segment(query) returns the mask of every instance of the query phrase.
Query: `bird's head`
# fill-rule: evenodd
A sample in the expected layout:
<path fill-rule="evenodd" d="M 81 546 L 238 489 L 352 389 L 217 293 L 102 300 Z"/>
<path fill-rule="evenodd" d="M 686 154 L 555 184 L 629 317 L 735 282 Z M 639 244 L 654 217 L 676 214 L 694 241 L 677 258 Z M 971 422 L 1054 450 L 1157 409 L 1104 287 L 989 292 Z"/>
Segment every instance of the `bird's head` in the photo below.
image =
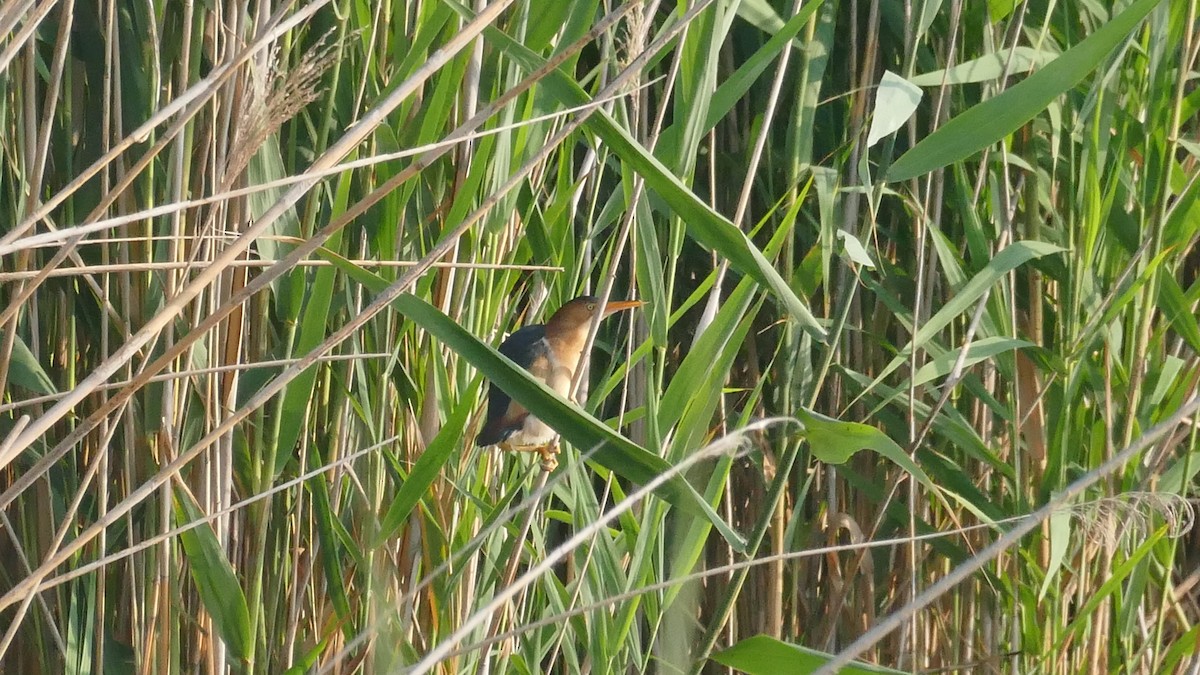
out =
<path fill-rule="evenodd" d="M 605 317 L 617 312 L 638 307 L 645 303 L 636 300 L 626 301 L 610 301 L 604 304 L 601 299 L 595 296 L 585 295 L 576 298 L 563 305 L 550 319 L 547 326 L 547 332 L 551 334 L 562 332 L 574 332 L 581 329 L 585 331 L 597 314 Z"/>

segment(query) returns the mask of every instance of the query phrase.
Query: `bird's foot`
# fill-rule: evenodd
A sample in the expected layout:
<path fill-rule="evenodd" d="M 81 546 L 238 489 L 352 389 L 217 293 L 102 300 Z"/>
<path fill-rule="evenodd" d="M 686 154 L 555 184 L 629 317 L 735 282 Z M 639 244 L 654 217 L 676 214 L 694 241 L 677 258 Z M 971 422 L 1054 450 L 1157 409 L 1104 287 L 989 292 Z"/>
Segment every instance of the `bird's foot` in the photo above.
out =
<path fill-rule="evenodd" d="M 542 469 L 547 473 L 553 472 L 558 467 L 558 456 L 560 449 L 557 443 L 552 443 L 538 448 L 537 451 L 541 457 L 542 461 Z"/>
<path fill-rule="evenodd" d="M 541 465 L 543 470 L 547 472 L 552 472 L 558 467 L 558 461 L 557 457 L 560 453 L 559 444 L 555 441 L 550 443 L 542 445 L 521 445 L 499 444 L 503 450 L 511 452 L 536 452 L 541 458 Z"/>

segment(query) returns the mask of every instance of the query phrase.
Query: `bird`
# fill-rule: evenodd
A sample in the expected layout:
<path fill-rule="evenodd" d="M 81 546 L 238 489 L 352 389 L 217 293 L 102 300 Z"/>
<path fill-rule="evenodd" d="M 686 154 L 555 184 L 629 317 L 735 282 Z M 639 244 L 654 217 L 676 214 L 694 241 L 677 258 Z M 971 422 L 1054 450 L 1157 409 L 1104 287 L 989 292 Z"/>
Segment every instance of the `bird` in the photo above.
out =
<path fill-rule="evenodd" d="M 642 306 L 644 302 L 633 300 L 604 302 L 596 296 L 584 295 L 573 299 L 558 309 L 545 324 L 533 324 L 517 330 L 501 343 L 499 352 L 526 370 L 561 396 L 569 399 L 576 371 L 582 358 L 590 327 L 595 316 L 607 317 L 617 312 Z M 557 433 L 513 399 L 495 383 L 490 382 L 486 420 L 475 441 L 478 447 L 498 445 L 502 450 L 540 453 L 544 471 L 553 471 L 557 464 Z"/>

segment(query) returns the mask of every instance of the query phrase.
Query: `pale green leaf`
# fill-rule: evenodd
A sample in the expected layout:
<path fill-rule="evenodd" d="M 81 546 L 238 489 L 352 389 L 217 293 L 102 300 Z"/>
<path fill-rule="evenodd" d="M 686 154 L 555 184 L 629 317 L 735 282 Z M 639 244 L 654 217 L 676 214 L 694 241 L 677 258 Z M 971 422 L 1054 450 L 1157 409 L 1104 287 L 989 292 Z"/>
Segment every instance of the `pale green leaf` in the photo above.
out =
<path fill-rule="evenodd" d="M 1054 59 L 1058 54 L 1023 46 L 1012 49 L 1003 49 L 956 65 L 948 69 L 941 69 L 913 76 L 909 80 L 912 84 L 922 87 L 938 87 L 944 83 L 950 85 L 993 81 L 1006 73 L 1010 75 L 1025 73 Z"/>
<path fill-rule="evenodd" d="M 428 490 L 453 452 L 463 446 L 463 436 L 470 414 L 474 409 L 470 397 L 463 397 L 427 448 L 421 454 L 402 484 L 381 522 L 377 545 L 396 535 L 421 498 Z"/>
<path fill-rule="evenodd" d="M 966 347 L 967 355 L 964 361 L 964 369 L 1008 351 L 1032 347 L 1034 343 L 1024 340 L 997 336 L 984 338 L 973 342 Z M 958 348 L 938 355 L 918 369 L 913 379 L 914 384 L 918 386 L 948 375 L 964 349 Z"/>
<path fill-rule="evenodd" d="M 924 345 L 958 317 L 965 313 L 991 288 L 1009 272 L 1035 258 L 1063 251 L 1061 247 L 1044 242 L 1032 241 L 1020 241 L 1012 244 L 996 254 L 980 272 L 970 279 L 956 295 L 947 302 L 919 328 L 909 344 L 879 373 L 874 382 L 862 392 L 867 392 L 904 363 L 913 350 Z"/>
<path fill-rule="evenodd" d="M 854 263 L 868 268 L 875 269 L 875 264 L 869 253 L 858 238 L 843 229 L 837 229 L 837 236 L 842 240 L 844 249 L 846 254 L 850 259 Z"/>
<path fill-rule="evenodd" d="M 1050 554 L 1042 584 L 1039 593 L 1039 599 L 1044 599 L 1046 594 L 1057 578 L 1057 573 L 1061 568 L 1071 541 L 1071 512 L 1066 509 L 1060 509 L 1052 514 L 1048 522 L 1050 545 Z"/>
<path fill-rule="evenodd" d="M 885 137 L 899 129 L 909 120 L 922 100 L 923 90 L 891 71 L 885 71 L 881 81 L 875 92 L 875 106 L 867 141 L 867 147 L 872 147 Z"/>

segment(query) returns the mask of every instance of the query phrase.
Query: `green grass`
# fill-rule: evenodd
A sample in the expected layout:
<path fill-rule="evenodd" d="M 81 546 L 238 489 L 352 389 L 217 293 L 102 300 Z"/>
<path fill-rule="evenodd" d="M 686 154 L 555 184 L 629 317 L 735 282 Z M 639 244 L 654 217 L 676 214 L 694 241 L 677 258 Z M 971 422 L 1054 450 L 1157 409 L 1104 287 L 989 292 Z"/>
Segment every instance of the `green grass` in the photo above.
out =
<path fill-rule="evenodd" d="M 1200 231 L 1196 1 L 924 2 L 750 0 L 669 4 L 332 0 L 291 4 L 53 1 L 0 5 L 0 640 L 3 672 L 719 672 L 878 666 L 903 672 L 1179 672 L 1195 664 L 1197 558 L 1190 528 L 1199 461 L 1200 299 L 1196 242 Z M 647 306 L 600 326 L 578 400 L 564 402 L 493 352 L 505 334 L 584 292 L 643 299 Z M 536 459 L 472 446 L 490 379 L 563 431 L 562 467 L 541 476 Z"/>

